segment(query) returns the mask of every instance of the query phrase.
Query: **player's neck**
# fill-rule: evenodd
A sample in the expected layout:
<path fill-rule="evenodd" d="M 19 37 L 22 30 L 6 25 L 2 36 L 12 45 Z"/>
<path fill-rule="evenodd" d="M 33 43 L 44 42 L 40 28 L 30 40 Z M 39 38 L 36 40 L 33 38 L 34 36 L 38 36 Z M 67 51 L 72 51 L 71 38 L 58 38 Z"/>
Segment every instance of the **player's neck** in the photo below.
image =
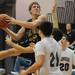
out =
<path fill-rule="evenodd" d="M 41 37 L 41 40 L 45 38 L 47 38 L 43 35 L 39 36 Z"/>
<path fill-rule="evenodd" d="M 67 43 L 66 45 L 62 45 L 62 50 L 65 51 L 67 49 L 65 48 L 69 48 L 68 47 Z"/>
<path fill-rule="evenodd" d="M 46 37 L 41 37 L 41 40 L 45 38 Z"/>
<path fill-rule="evenodd" d="M 36 20 L 38 17 L 34 15 L 32 15 L 32 21 Z"/>

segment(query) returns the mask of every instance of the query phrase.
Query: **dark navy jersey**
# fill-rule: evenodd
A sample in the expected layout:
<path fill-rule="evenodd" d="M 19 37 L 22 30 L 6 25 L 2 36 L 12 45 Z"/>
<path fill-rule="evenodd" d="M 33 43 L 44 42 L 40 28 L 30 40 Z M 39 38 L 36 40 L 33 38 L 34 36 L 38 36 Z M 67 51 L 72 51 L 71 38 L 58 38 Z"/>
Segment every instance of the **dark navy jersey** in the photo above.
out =
<path fill-rule="evenodd" d="M 41 38 L 39 37 L 38 33 L 33 31 L 34 30 L 28 29 L 26 29 L 24 34 L 22 38 L 16 42 L 18 43 L 18 44 L 24 47 L 30 46 L 28 45 L 32 42 L 35 43 L 39 41 L 40 41 Z M 21 57 L 28 58 L 28 59 L 32 60 L 32 64 L 35 60 L 35 56 L 34 53 L 24 53 L 19 56 Z M 31 22 L 32 20 L 33 19 L 29 19 L 28 22 Z"/>

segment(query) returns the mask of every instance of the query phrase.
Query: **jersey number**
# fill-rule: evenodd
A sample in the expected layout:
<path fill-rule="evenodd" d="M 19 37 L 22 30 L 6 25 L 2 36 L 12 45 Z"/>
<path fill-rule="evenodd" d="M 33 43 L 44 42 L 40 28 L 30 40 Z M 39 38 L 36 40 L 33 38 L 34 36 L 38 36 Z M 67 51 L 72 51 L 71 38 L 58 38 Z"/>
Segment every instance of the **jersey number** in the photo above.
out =
<path fill-rule="evenodd" d="M 58 66 L 59 62 L 58 53 L 56 53 L 55 57 L 53 53 L 51 53 L 50 58 L 51 56 L 50 65 L 51 67 Z M 56 63 L 53 62 L 56 61 Z"/>
<path fill-rule="evenodd" d="M 63 64 L 65 63 L 60 63 L 60 70 L 63 71 L 68 71 L 69 69 L 69 64 L 67 63 Z"/>

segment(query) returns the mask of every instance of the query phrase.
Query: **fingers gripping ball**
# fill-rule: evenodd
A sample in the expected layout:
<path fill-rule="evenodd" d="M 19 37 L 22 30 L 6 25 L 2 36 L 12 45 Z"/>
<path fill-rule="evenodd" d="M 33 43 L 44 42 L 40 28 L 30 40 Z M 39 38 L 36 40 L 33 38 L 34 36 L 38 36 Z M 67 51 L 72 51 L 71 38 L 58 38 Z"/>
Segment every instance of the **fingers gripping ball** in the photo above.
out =
<path fill-rule="evenodd" d="M 6 28 L 10 26 L 9 22 L 5 20 L 9 19 L 9 16 L 4 14 L 1 14 L 0 17 L 0 28 Z"/>

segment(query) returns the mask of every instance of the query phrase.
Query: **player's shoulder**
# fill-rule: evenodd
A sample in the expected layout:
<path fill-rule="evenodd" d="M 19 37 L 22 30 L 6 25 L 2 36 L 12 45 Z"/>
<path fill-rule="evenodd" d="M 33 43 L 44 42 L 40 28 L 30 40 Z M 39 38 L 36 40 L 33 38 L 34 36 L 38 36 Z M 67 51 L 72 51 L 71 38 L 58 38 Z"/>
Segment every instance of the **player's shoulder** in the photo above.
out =
<path fill-rule="evenodd" d="M 42 43 L 44 42 L 40 41 L 38 42 L 37 42 L 35 46 L 42 46 L 44 44 Z"/>
<path fill-rule="evenodd" d="M 67 51 L 70 53 L 74 54 L 75 52 L 75 51 L 71 50 L 73 49 L 67 48 Z"/>
<path fill-rule="evenodd" d="M 42 41 L 37 42 L 35 46 L 37 46 L 44 47 L 48 42 L 47 43 L 48 39 L 45 38 L 41 40 Z"/>

